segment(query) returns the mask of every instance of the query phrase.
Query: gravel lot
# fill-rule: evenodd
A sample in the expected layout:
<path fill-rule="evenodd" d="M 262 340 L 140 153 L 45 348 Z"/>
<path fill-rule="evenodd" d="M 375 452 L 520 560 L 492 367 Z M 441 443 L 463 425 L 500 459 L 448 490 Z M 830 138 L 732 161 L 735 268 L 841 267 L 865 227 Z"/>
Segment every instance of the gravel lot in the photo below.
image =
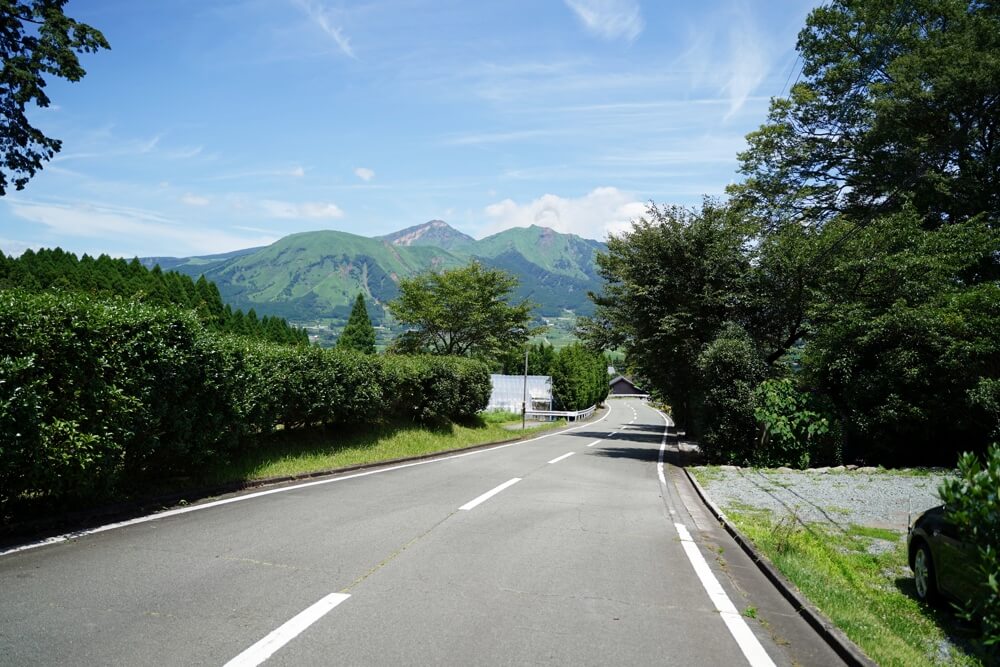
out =
<path fill-rule="evenodd" d="M 794 513 L 807 522 L 824 522 L 846 527 L 853 524 L 906 531 L 909 516 L 940 504 L 936 488 L 951 474 L 945 470 L 915 470 L 893 471 L 862 469 L 852 471 L 819 469 L 805 471 L 756 469 L 722 466 L 691 468 L 707 493 L 722 510 L 751 507 L 771 510 L 778 516 Z"/>

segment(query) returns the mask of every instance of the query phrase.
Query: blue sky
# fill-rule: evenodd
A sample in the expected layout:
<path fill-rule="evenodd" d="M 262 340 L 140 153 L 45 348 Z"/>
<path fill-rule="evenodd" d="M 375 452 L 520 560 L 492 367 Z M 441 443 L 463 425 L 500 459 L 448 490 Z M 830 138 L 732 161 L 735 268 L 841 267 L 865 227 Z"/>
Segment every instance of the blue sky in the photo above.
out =
<path fill-rule="evenodd" d="M 66 13 L 103 30 L 113 50 L 82 57 L 88 74 L 80 83 L 50 82 L 51 108 L 32 112 L 32 120 L 49 135 L 63 140 L 62 152 L 22 190 L 0 199 L 0 249 L 15 255 L 27 247 L 56 246 L 79 253 L 152 256 L 208 254 L 269 243 L 289 233 L 330 228 L 372 237 L 438 217 L 476 238 L 513 226 L 539 224 L 599 239 L 644 212 L 644 201 L 696 205 L 703 195 L 719 195 L 736 176 L 736 157 L 746 134 L 764 121 L 769 98 L 781 93 L 795 65 L 794 39 L 814 3 L 803 0 L 708 0 L 699 3 L 641 0 L 373 0 L 367 3 L 326 0 L 70 0 Z"/>

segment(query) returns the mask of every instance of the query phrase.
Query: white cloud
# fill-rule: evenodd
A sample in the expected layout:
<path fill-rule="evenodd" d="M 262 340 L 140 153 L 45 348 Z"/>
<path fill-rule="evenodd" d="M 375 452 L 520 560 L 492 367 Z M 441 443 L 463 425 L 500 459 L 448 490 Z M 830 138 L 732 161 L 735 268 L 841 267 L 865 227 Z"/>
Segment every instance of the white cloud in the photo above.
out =
<path fill-rule="evenodd" d="M 588 31 L 602 38 L 610 40 L 623 38 L 630 42 L 635 40 L 645 27 L 638 4 L 633 0 L 564 0 L 566 5 L 572 10 Z"/>
<path fill-rule="evenodd" d="M 375 177 L 375 173 L 372 169 L 364 167 L 358 167 L 354 169 L 354 173 L 361 179 L 366 182 L 371 181 Z"/>
<path fill-rule="evenodd" d="M 181 202 L 188 205 L 202 207 L 207 206 L 212 202 L 207 197 L 196 195 L 191 193 L 187 193 L 180 197 Z"/>
<path fill-rule="evenodd" d="M 446 140 L 444 144 L 457 146 L 472 145 L 479 145 L 517 142 L 529 139 L 534 139 L 553 136 L 562 134 L 566 134 L 566 130 L 542 129 L 528 130 L 505 132 L 468 134 L 456 135 Z"/>
<path fill-rule="evenodd" d="M 350 58 L 356 58 L 349 39 L 344 33 L 342 27 L 334 24 L 333 19 L 334 13 L 326 9 L 321 3 L 310 0 L 294 0 L 296 4 L 306 13 L 310 20 L 333 40 L 341 51 Z"/>
<path fill-rule="evenodd" d="M 704 83 L 714 86 L 728 101 L 728 110 L 723 119 L 728 120 L 740 111 L 766 77 L 772 66 L 772 61 L 781 48 L 760 30 L 752 14 L 743 3 L 736 2 L 706 18 L 704 22 L 727 27 L 716 31 L 707 31 L 701 23 L 689 27 L 689 46 L 672 67 L 689 72 L 693 85 Z"/>
<path fill-rule="evenodd" d="M 340 218 L 344 216 L 344 212 L 335 204 L 331 203 L 313 202 L 296 203 L 276 200 L 261 200 L 259 204 L 264 213 L 272 217 L 284 219 L 298 219 L 307 218 L 311 219 Z"/>
<path fill-rule="evenodd" d="M 629 228 L 630 221 L 646 214 L 646 204 L 636 200 L 633 196 L 614 187 L 600 187 L 579 198 L 564 198 L 549 193 L 525 204 L 519 204 L 509 198 L 486 207 L 484 212 L 491 221 L 483 231 L 487 235 L 512 227 L 526 227 L 532 225 L 547 227 L 563 233 L 573 233 L 586 238 L 603 239 L 610 233 L 617 233 Z"/>
<path fill-rule="evenodd" d="M 0 252 L 13 257 L 17 257 L 24 253 L 27 249 L 37 250 L 42 247 L 42 244 L 9 239 L 0 238 Z"/>
<path fill-rule="evenodd" d="M 200 155 L 203 151 L 203 146 L 193 146 L 191 147 L 182 147 L 168 151 L 166 156 L 172 159 L 189 159 Z"/>
<path fill-rule="evenodd" d="M 106 239 L 114 238 L 115 242 L 131 244 L 131 250 L 123 255 L 161 255 L 167 252 L 198 254 L 218 253 L 273 243 L 277 236 L 244 236 L 206 227 L 179 223 L 149 211 L 81 202 L 66 204 L 14 200 L 8 202 L 14 215 L 34 223 L 43 225 L 61 236 Z"/>
<path fill-rule="evenodd" d="M 304 177 L 305 173 L 305 169 L 301 166 L 297 166 L 288 172 L 289 175 L 296 178 L 300 178 Z"/>

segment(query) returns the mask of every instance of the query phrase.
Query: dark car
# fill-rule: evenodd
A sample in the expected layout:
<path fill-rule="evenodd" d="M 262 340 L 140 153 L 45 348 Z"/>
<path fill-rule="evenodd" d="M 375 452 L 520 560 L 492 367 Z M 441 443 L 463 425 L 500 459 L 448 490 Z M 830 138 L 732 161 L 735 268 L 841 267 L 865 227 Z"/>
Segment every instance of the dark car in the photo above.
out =
<path fill-rule="evenodd" d="M 919 515 L 910 527 L 908 535 L 909 565 L 914 574 L 917 595 L 922 601 L 933 602 L 943 596 L 960 603 L 968 602 L 976 595 L 978 586 L 974 565 L 974 548 L 960 538 L 957 526 L 949 520 L 944 506 L 938 506 Z"/>

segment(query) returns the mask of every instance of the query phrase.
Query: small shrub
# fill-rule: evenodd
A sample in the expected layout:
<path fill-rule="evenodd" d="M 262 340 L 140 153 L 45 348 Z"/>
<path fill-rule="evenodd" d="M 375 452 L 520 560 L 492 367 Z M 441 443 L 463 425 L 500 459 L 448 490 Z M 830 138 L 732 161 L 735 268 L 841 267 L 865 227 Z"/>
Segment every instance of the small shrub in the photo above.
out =
<path fill-rule="evenodd" d="M 980 587 L 978 597 L 963 604 L 963 617 L 971 621 L 979 619 L 982 631 L 982 644 L 993 659 L 1000 659 L 1000 445 L 994 444 L 989 449 L 983 463 L 972 453 L 963 453 L 958 462 L 959 478 L 946 480 L 939 489 L 939 495 L 945 503 L 949 517 L 958 527 L 964 539 L 974 545 L 977 557 L 975 567 Z"/>
<path fill-rule="evenodd" d="M 805 468 L 818 462 L 829 463 L 839 463 L 834 429 L 830 426 L 832 420 L 825 416 L 811 395 L 798 391 L 790 378 L 764 380 L 753 392 L 754 415 L 758 423 L 759 435 L 752 462 L 756 466 L 766 467 L 785 466 Z"/>

